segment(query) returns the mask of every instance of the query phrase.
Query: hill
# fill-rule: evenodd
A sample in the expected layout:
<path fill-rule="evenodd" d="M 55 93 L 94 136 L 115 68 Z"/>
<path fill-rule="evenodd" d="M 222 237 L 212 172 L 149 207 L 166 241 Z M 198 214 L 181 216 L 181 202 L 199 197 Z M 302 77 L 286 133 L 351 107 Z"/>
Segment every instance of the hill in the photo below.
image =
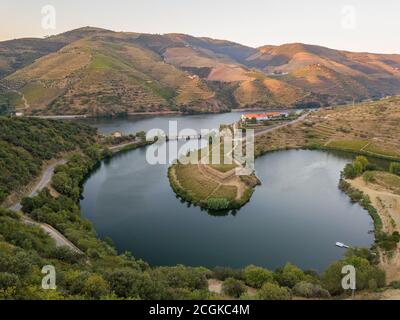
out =
<path fill-rule="evenodd" d="M 146 111 L 218 112 L 240 107 L 253 108 L 280 108 L 324 106 L 366 99 L 372 99 L 400 93 L 400 55 L 385 55 L 366 53 L 355 53 L 299 43 L 253 48 L 229 41 L 206 38 L 198 38 L 183 34 L 149 34 L 118 32 L 89 27 L 85 27 L 44 39 L 24 39 L 0 42 L 0 110 L 6 112 L 12 109 L 28 114 L 40 115 L 71 114 L 112 115 Z"/>
<path fill-rule="evenodd" d="M 78 148 L 84 149 L 89 147 L 95 143 L 96 136 L 95 129 L 79 123 L 48 120 L 8 117 L 0 117 L 0 204 L 13 192 L 21 190 L 38 175 L 44 162 L 62 155 L 63 153 L 75 150 Z"/>

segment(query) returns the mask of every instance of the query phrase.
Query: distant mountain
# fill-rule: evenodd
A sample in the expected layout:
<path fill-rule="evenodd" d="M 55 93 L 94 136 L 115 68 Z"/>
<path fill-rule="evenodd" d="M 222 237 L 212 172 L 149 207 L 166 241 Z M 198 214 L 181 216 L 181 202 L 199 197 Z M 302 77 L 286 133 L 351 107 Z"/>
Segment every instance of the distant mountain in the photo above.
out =
<path fill-rule="evenodd" d="M 86 27 L 43 39 L 23 39 L 0 42 L 0 102 L 28 114 L 74 114 L 113 115 L 132 112 L 177 110 L 190 113 L 226 111 L 235 108 L 285 108 L 322 106 L 400 93 L 400 55 L 387 55 L 341 51 L 304 44 L 292 44 L 252 48 L 228 41 L 194 37 L 182 34 L 169 34 L 161 35 L 115 32 L 98 28 Z"/>

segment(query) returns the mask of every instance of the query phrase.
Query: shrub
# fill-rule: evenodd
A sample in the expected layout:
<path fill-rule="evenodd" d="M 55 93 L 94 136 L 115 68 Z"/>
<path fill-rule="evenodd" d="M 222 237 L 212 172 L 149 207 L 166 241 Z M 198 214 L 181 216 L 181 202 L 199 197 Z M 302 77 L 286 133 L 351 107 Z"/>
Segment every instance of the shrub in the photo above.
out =
<path fill-rule="evenodd" d="M 272 272 L 268 270 L 261 267 L 250 265 L 244 269 L 244 276 L 246 284 L 252 287 L 257 288 L 261 288 L 264 283 L 268 282 L 272 282 L 274 278 Z"/>
<path fill-rule="evenodd" d="M 355 179 L 353 178 L 357 177 L 357 173 L 355 168 L 353 164 L 347 164 L 344 169 L 343 172 L 343 177 L 347 179 Z"/>
<path fill-rule="evenodd" d="M 94 274 L 88 277 L 85 282 L 83 288 L 83 293 L 88 297 L 92 297 L 96 299 L 98 299 L 103 296 L 107 295 L 109 293 L 109 289 L 108 284 L 100 275 Z"/>
<path fill-rule="evenodd" d="M 306 276 L 303 271 L 294 265 L 290 263 L 287 263 L 282 269 L 278 269 L 276 273 L 275 274 L 275 279 L 279 284 L 279 285 L 287 287 L 292 288 L 298 283 L 304 280 L 305 280 Z"/>
<path fill-rule="evenodd" d="M 327 268 L 323 275 L 322 279 L 323 287 L 327 289 L 332 295 L 336 295 L 344 293 L 341 283 L 343 277 L 342 270 L 343 266 L 347 265 L 351 265 L 355 267 L 357 271 L 356 274 L 356 282 L 357 290 L 369 289 L 369 285 L 373 285 L 374 283 L 369 281 L 373 278 L 375 281 L 377 289 L 385 285 L 385 272 L 381 270 L 377 267 L 370 264 L 368 260 L 360 257 L 352 256 L 335 262 Z"/>
<path fill-rule="evenodd" d="M 322 286 L 311 283 L 303 281 L 301 281 L 294 286 L 293 290 L 293 294 L 299 296 L 309 298 L 329 298 L 330 296 L 329 292 L 321 287 Z"/>
<path fill-rule="evenodd" d="M 211 209 L 212 210 L 225 210 L 229 208 L 230 204 L 229 200 L 228 200 L 224 198 L 209 198 L 207 202 L 207 208 Z"/>
<path fill-rule="evenodd" d="M 289 300 L 291 299 L 291 295 L 288 289 L 286 288 L 280 287 L 276 284 L 272 283 L 265 283 L 262 287 L 257 294 L 257 298 L 261 300 Z"/>
<path fill-rule="evenodd" d="M 373 172 L 369 171 L 365 172 L 363 175 L 363 179 L 366 183 L 373 182 L 374 180 L 374 176 Z"/>
<path fill-rule="evenodd" d="M 154 297 L 154 281 L 147 272 L 142 272 L 129 269 L 117 269 L 108 274 L 107 279 L 110 285 L 110 288 L 117 296 L 127 298 L 132 298 L 153 299 L 159 297 Z"/>
<path fill-rule="evenodd" d="M 50 257 L 70 263 L 74 264 L 75 263 L 79 262 L 83 257 L 82 255 L 75 252 L 70 249 L 70 248 L 64 246 L 62 247 L 57 247 L 50 251 Z"/>
<path fill-rule="evenodd" d="M 0 289 L 8 289 L 6 288 L 16 287 L 19 280 L 18 276 L 14 274 L 6 272 L 0 272 Z"/>
<path fill-rule="evenodd" d="M 243 282 L 239 280 L 232 278 L 227 278 L 224 282 L 222 286 L 222 292 L 226 295 L 238 298 L 246 291 L 246 288 Z"/>

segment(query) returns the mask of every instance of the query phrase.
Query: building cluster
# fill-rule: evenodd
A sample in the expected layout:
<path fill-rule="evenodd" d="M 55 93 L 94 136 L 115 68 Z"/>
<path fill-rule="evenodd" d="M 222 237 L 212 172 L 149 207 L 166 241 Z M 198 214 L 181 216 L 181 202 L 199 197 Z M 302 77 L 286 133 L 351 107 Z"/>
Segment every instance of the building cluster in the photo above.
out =
<path fill-rule="evenodd" d="M 279 119 L 286 118 L 290 115 L 289 114 L 285 112 L 266 112 L 264 113 L 255 113 L 243 114 L 241 117 L 241 118 L 243 122 L 251 120 L 256 121 L 262 121 L 275 120 Z"/>

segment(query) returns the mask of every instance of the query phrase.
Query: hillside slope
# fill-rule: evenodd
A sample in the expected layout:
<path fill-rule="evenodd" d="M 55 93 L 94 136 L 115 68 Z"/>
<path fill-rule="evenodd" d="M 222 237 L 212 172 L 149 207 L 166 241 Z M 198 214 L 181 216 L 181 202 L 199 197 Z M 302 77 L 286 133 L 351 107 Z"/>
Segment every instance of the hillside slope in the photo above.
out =
<path fill-rule="evenodd" d="M 281 108 L 322 106 L 400 94 L 400 55 L 385 55 L 365 53 L 355 53 L 296 43 L 279 46 L 268 46 L 252 48 L 232 42 L 207 38 L 198 38 L 183 34 L 167 34 L 163 35 L 117 32 L 96 28 L 86 27 L 44 39 L 25 39 L 0 42 L 0 110 L 6 111 L 13 109 L 28 114 L 44 115 L 69 114 L 114 115 L 148 111 L 218 112 L 240 107 L 253 108 Z"/>

